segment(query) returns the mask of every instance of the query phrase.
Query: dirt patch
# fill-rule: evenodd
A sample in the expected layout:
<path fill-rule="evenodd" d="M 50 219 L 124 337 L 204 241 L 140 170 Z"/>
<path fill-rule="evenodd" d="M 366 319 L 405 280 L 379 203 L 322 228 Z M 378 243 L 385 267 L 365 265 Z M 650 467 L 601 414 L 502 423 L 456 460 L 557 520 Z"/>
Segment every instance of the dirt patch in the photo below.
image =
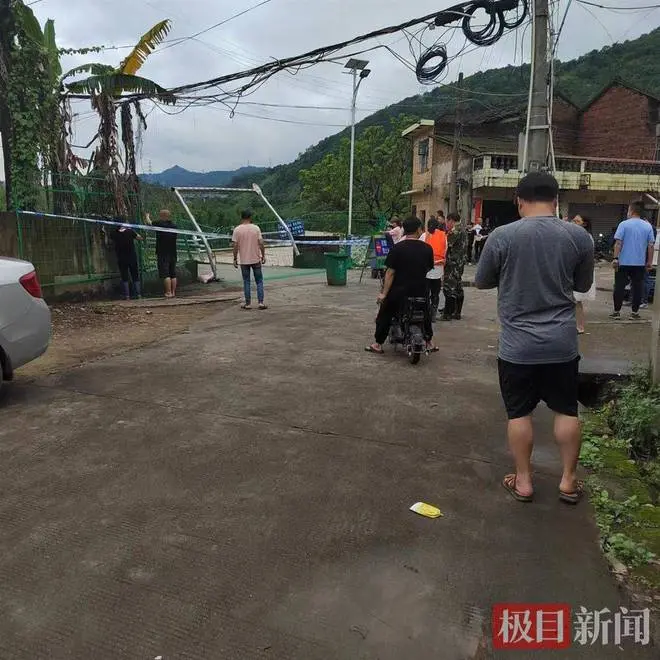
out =
<path fill-rule="evenodd" d="M 199 305 L 171 306 L 151 309 L 130 308 L 119 305 L 62 303 L 51 306 L 53 331 L 51 343 L 45 355 L 17 371 L 17 378 L 44 376 L 94 360 L 111 356 L 158 341 L 185 331 L 193 324 L 225 308 L 229 302 L 218 302 Z"/>

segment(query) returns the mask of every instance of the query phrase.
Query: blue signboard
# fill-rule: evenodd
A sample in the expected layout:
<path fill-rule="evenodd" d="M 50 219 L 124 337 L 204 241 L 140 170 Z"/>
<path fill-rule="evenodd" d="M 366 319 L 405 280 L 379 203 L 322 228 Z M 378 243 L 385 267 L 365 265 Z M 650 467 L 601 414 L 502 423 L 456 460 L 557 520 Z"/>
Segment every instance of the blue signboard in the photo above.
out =
<path fill-rule="evenodd" d="M 304 222 L 301 220 L 292 220 L 285 223 L 291 232 L 294 237 L 302 237 L 305 235 Z M 284 229 L 280 228 L 278 231 L 278 235 L 280 239 L 285 240 L 288 238 L 288 235 Z"/>

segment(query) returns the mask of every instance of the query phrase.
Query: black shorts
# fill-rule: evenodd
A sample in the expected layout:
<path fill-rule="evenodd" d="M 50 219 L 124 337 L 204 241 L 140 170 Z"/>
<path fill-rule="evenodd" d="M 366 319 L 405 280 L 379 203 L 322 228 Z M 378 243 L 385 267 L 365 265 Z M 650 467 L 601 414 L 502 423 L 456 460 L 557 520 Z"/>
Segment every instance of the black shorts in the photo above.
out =
<path fill-rule="evenodd" d="M 556 413 L 573 417 L 578 417 L 578 393 L 579 357 L 569 362 L 531 365 L 517 364 L 498 359 L 500 388 L 509 419 L 516 419 L 530 415 L 541 401 L 545 402 L 550 409 Z"/>
<path fill-rule="evenodd" d="M 157 259 L 158 267 L 158 274 L 161 279 L 170 278 L 176 278 L 176 265 L 177 261 L 176 256 L 164 255 L 159 255 Z"/>

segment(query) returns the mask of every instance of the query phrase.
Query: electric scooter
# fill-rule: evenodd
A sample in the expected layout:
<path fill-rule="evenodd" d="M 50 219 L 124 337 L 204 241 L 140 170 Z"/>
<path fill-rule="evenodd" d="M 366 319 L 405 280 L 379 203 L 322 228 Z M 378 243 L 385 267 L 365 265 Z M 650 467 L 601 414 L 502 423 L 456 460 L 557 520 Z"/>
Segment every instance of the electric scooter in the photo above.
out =
<path fill-rule="evenodd" d="M 403 346 L 411 364 L 415 365 L 419 362 L 423 353 L 428 353 L 423 332 L 424 323 L 428 305 L 427 297 L 409 297 L 404 300 L 401 311 L 392 321 L 389 334 L 389 342 L 396 347 Z"/>

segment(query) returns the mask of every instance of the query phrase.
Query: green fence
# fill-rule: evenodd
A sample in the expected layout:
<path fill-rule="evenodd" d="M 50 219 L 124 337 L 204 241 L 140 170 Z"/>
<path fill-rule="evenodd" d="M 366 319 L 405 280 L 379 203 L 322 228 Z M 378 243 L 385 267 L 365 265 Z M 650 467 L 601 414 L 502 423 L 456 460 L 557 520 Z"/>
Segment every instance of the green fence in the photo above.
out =
<path fill-rule="evenodd" d="M 5 236 L 14 234 L 15 256 L 32 262 L 37 270 L 42 284 L 47 293 L 56 294 L 74 290 L 78 285 L 100 285 L 118 278 L 118 270 L 112 234 L 114 226 L 67 218 L 28 215 L 22 212 L 3 215 L 3 230 Z M 156 230 L 140 230 L 143 240 L 136 243 L 139 268 L 142 280 L 157 279 L 157 265 L 155 249 L 156 239 Z M 200 240 L 190 236 L 180 236 L 177 241 L 178 258 L 181 268 L 207 258 Z"/>
<path fill-rule="evenodd" d="M 133 224 L 144 224 L 147 212 L 155 219 L 160 209 L 169 208 L 177 228 L 193 232 L 195 228 L 174 193 L 166 188 L 138 184 L 124 185 L 119 199 L 117 188 L 101 177 L 73 175 L 48 176 L 49 184 L 42 189 L 38 211 L 45 215 L 35 216 L 21 211 L 2 214 L 0 221 L 0 246 L 2 253 L 31 261 L 36 267 L 45 290 L 55 295 L 72 287 L 101 286 L 118 278 L 118 270 L 111 233 L 114 227 L 97 222 L 88 222 L 79 218 L 117 220 L 112 211 L 119 206 L 127 210 L 123 220 Z M 204 232 L 220 234 L 226 237 L 209 239 L 210 248 L 215 252 L 231 249 L 230 234 L 240 220 L 237 209 L 247 205 L 251 207 L 266 239 L 272 241 L 282 238 L 282 227 L 272 213 L 256 195 L 248 193 L 237 197 L 240 201 L 229 210 L 228 200 L 210 196 L 188 195 L 186 200 Z M 300 215 L 290 219 L 303 221 L 306 236 L 345 236 L 347 231 L 347 212 L 319 212 Z M 189 263 L 191 274 L 196 263 L 209 261 L 203 243 L 198 236 L 180 236 L 177 242 L 179 261 L 183 270 Z M 144 241 L 138 243 L 138 258 L 142 279 L 155 278 L 157 269 L 155 249 L 156 230 L 144 229 Z M 353 235 L 369 236 L 384 222 L 358 218 L 353 221 Z M 367 249 L 353 246 L 352 255 L 353 263 L 363 263 Z"/>

